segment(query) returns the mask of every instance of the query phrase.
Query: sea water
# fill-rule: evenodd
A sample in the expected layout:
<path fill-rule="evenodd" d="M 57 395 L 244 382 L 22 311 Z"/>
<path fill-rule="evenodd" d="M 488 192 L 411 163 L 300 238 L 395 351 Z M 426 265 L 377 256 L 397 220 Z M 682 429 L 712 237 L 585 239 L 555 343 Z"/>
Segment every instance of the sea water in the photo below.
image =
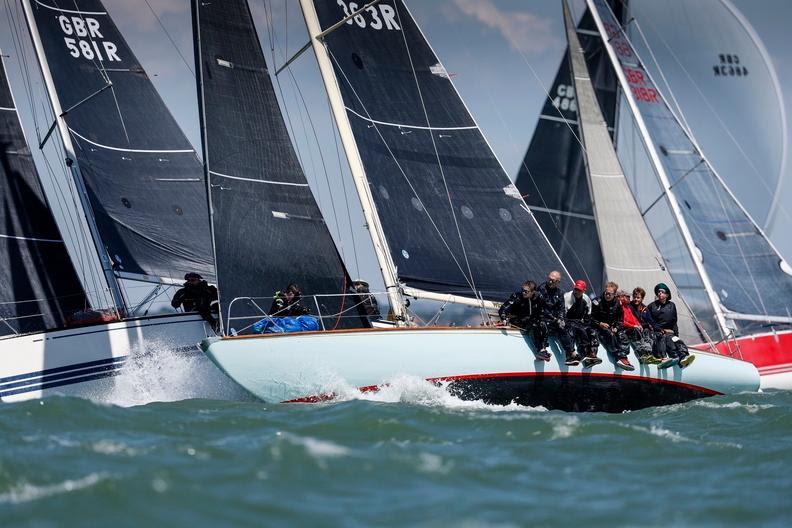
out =
<path fill-rule="evenodd" d="M 792 393 L 779 391 L 709 398 L 687 403 L 620 414 L 571 413 L 461 401 L 421 379 L 395 378 L 381 393 L 364 395 L 342 389 L 340 402 L 317 404 L 267 404 L 255 401 L 178 398 L 189 393 L 181 376 L 169 396 L 161 377 L 153 390 L 128 387 L 100 402 L 62 397 L 0 405 L 0 526 L 512 526 L 541 525 L 614 526 L 792 526 Z M 138 372 L 137 383 L 145 385 L 145 377 Z"/>

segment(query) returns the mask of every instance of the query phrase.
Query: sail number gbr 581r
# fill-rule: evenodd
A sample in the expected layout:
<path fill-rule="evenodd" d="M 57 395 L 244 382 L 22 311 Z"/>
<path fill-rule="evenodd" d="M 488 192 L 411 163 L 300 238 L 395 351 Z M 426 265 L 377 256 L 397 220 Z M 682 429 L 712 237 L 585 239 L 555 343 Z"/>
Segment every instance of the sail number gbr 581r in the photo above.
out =
<path fill-rule="evenodd" d="M 401 29 L 396 20 L 396 14 L 393 7 L 385 3 L 381 3 L 376 5 L 367 7 L 358 14 L 345 22 L 349 25 L 355 24 L 361 28 L 369 28 L 377 30 L 385 29 L 390 30 L 399 30 Z M 343 9 L 345 18 L 360 10 L 360 5 L 356 2 L 347 2 L 343 0 L 337 0 L 337 4 Z M 365 4 L 365 2 L 360 3 Z"/>
<path fill-rule="evenodd" d="M 71 55 L 76 58 L 82 57 L 88 60 L 111 61 L 122 61 L 117 53 L 118 49 L 115 43 L 105 40 L 100 30 L 100 22 L 94 18 L 83 16 L 70 16 L 60 15 L 58 21 L 61 29 L 65 35 L 64 41 Z"/>

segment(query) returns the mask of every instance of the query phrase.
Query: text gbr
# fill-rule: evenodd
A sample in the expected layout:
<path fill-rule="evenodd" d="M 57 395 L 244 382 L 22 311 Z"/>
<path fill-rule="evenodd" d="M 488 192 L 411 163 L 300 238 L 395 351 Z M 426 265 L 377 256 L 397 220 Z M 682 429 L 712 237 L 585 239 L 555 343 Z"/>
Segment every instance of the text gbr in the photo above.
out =
<path fill-rule="evenodd" d="M 117 54 L 118 47 L 112 42 L 105 41 L 100 29 L 100 24 L 96 18 L 75 16 L 69 17 L 62 15 L 57 18 L 61 29 L 66 36 L 64 41 L 71 55 L 76 58 L 83 57 L 88 60 L 113 61 L 122 61 Z"/>

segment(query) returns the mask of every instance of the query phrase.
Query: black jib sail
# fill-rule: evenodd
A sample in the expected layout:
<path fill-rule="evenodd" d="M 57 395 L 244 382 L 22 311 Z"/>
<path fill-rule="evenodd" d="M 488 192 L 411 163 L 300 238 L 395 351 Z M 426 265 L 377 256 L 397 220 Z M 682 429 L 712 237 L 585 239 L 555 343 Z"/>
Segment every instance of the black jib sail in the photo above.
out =
<path fill-rule="evenodd" d="M 303 304 L 315 314 L 323 316 L 322 323 L 326 329 L 362 326 L 354 297 L 344 298 L 351 285 L 347 273 L 299 164 L 283 119 L 246 0 L 207 2 L 193 0 L 193 16 L 196 39 L 196 63 L 200 65 L 199 95 L 202 114 L 207 171 L 211 189 L 217 273 L 223 316 L 232 318 L 225 326 L 244 327 L 255 321 L 245 318 L 263 315 L 249 301 L 233 299 L 244 297 L 269 297 L 290 283 L 297 283 L 303 291 Z M 269 307 L 270 299 L 256 299 L 256 303 L 266 311 Z"/>
<path fill-rule="evenodd" d="M 577 101 L 571 75 L 568 48 L 564 53 L 556 76 L 542 109 L 532 138 L 516 179 L 515 183 L 553 246 L 575 278 L 587 278 L 594 291 L 601 291 L 604 279 L 604 263 L 598 237 L 584 161 L 579 139 Z M 617 82 L 590 12 L 586 10 L 578 25 L 578 37 L 584 52 L 589 73 L 604 117 L 612 135 L 617 105 Z M 617 1 L 615 7 L 618 15 L 622 10 L 622 3 Z"/>
<path fill-rule="evenodd" d="M 86 307 L 86 298 L 53 217 L 47 205 L 30 151 L 25 139 L 3 64 L 0 59 L 0 222 L 0 329 L 0 336 L 21 333 L 33 332 L 62 327 L 68 315 Z"/>
<path fill-rule="evenodd" d="M 549 270 L 563 268 L 517 190 L 504 171 L 457 92 L 445 70 L 401 0 L 377 2 L 329 33 L 323 40 L 329 54 L 385 236 L 400 280 L 410 286 L 432 292 L 481 295 L 484 299 L 500 300 L 527 278 L 541 279 Z M 321 28 L 326 30 L 357 9 L 355 3 L 314 1 Z"/>
<path fill-rule="evenodd" d="M 61 106 L 64 110 L 78 162 L 102 240 L 117 272 L 179 279 L 187 271 L 196 271 L 208 278 L 213 273 L 205 190 L 201 167 L 194 150 L 167 109 L 143 69 L 99 0 L 36 0 L 32 4 L 36 24 Z"/>

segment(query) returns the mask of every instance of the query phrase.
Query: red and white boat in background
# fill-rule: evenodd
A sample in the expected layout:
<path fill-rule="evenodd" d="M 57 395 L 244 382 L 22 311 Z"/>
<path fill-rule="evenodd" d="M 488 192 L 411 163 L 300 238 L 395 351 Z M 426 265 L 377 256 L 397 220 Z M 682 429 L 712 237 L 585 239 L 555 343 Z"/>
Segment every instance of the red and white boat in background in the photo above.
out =
<path fill-rule="evenodd" d="M 752 363 L 756 366 L 760 375 L 762 389 L 771 389 L 792 390 L 792 331 L 778 331 L 751 335 L 718 342 L 714 346 L 720 354 Z M 702 350 L 711 350 L 709 345 L 699 345 L 694 348 Z"/>

